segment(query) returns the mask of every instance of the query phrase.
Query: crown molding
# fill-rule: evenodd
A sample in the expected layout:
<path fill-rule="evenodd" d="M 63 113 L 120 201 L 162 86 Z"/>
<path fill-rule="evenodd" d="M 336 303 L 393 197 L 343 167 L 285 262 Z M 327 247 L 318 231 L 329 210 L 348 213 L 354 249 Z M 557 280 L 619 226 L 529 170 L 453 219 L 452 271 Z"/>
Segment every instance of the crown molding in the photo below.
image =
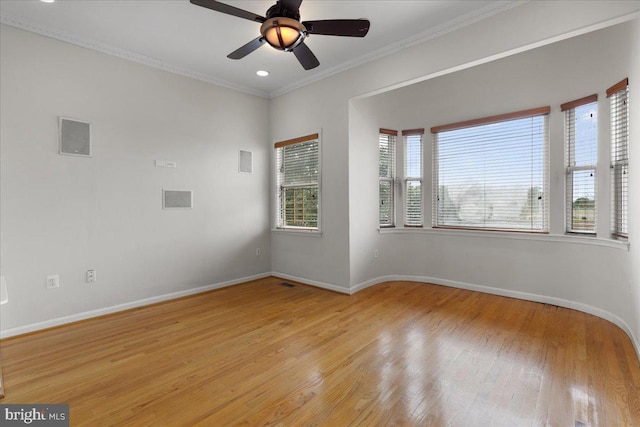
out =
<path fill-rule="evenodd" d="M 508 10 L 523 5 L 531 0 L 523 0 L 509 1 L 501 0 L 493 2 L 482 8 L 477 10 L 463 15 L 410 37 L 385 46 L 368 54 L 360 56 L 342 64 L 331 68 L 307 78 L 299 80 L 290 85 L 284 87 L 269 93 L 269 98 L 276 98 L 287 93 L 361 65 L 384 57 L 402 50 L 425 42 L 473 24 Z"/>
<path fill-rule="evenodd" d="M 239 85 L 191 70 L 171 64 L 155 58 L 150 57 L 131 51 L 95 41 L 80 38 L 42 26 L 29 24 L 9 15 L 3 14 L 0 18 L 0 23 L 6 25 L 85 48 L 158 69 L 183 76 L 248 94 L 264 98 L 269 98 L 269 93 Z"/>
<path fill-rule="evenodd" d="M 381 58 L 396 52 L 441 36 L 526 3 L 531 0 L 518 0 L 514 1 L 500 0 L 491 3 L 480 9 L 463 15 L 410 37 L 383 47 L 371 53 L 357 57 L 347 62 L 302 79 L 270 92 L 265 92 L 217 78 L 211 75 L 201 73 L 162 61 L 158 59 L 96 41 L 81 38 L 44 26 L 29 24 L 13 16 L 4 14 L 0 18 L 0 23 L 51 38 L 154 68 L 259 97 L 272 99 L 342 72 Z"/>

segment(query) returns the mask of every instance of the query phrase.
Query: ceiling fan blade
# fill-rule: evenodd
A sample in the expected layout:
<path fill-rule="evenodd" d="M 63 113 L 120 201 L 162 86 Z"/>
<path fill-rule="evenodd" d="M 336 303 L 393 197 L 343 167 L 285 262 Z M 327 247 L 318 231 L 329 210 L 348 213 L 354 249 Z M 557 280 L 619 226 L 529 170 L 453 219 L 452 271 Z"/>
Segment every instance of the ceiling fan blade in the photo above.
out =
<path fill-rule="evenodd" d="M 293 11 L 299 11 L 300 6 L 302 2 L 302 0 L 279 0 L 281 5 L 288 10 Z"/>
<path fill-rule="evenodd" d="M 192 4 L 213 10 L 219 12 L 242 18 L 250 20 L 261 23 L 265 22 L 266 18 L 261 16 L 238 8 L 213 0 L 189 0 Z"/>
<path fill-rule="evenodd" d="M 366 19 L 337 19 L 335 20 L 328 20 L 308 21 L 302 22 L 309 34 L 358 37 L 363 37 L 368 33 L 370 26 L 370 21 Z"/>
<path fill-rule="evenodd" d="M 293 49 L 293 52 L 296 57 L 305 70 L 309 70 L 319 66 L 319 61 L 313 53 L 304 42 Z"/>
<path fill-rule="evenodd" d="M 262 46 L 265 42 L 265 38 L 261 36 L 257 38 L 244 45 L 227 56 L 228 58 L 237 60 L 243 58 L 257 49 Z"/>

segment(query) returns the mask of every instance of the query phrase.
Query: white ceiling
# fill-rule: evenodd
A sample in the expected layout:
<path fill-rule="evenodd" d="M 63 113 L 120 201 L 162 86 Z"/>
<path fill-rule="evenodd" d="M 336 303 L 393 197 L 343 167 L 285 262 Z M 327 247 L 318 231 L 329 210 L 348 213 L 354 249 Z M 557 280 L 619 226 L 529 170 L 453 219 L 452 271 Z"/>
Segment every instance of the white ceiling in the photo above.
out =
<path fill-rule="evenodd" d="M 522 1 L 451 0 L 441 1 L 432 0 L 352 1 L 304 0 L 300 8 L 301 20 L 368 18 L 371 22 L 371 29 L 365 38 L 339 37 L 312 35 L 305 41 L 319 59 L 321 66 L 306 72 L 291 53 L 277 51 L 265 45 L 242 60 L 229 60 L 226 55 L 259 35 L 259 23 L 219 13 L 190 4 L 188 0 L 58 0 L 54 3 L 44 3 L 37 0 L 0 0 L 0 22 L 142 63 L 265 97 L 275 96 L 351 67 L 385 55 L 399 49 L 485 18 L 522 3 Z M 226 3 L 263 16 L 275 0 L 225 1 Z M 270 77 L 260 78 L 254 73 L 262 69 L 271 72 Z"/>

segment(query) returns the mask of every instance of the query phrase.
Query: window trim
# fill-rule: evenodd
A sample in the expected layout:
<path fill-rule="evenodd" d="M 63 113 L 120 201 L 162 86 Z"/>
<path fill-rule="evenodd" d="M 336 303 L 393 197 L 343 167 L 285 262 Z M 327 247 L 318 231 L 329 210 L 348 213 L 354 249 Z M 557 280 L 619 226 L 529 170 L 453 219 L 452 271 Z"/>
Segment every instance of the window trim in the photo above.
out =
<path fill-rule="evenodd" d="M 275 196 L 274 200 L 275 204 L 275 219 L 272 231 L 298 234 L 321 235 L 323 230 L 321 228 L 322 210 L 322 134 L 319 129 L 318 131 L 303 136 L 281 141 L 274 143 L 274 149 L 273 153 L 274 159 L 275 185 Z M 279 209 L 280 201 L 280 188 L 278 188 L 278 149 L 288 146 L 306 142 L 316 140 L 318 143 L 318 175 L 317 179 L 318 193 L 318 198 L 317 227 L 279 226 L 280 218 L 281 213 Z"/>
<path fill-rule="evenodd" d="M 620 91 L 626 89 L 629 85 L 628 78 L 626 78 L 615 84 L 606 90 L 606 94 L 607 98 Z"/>
<path fill-rule="evenodd" d="M 560 108 L 562 112 L 572 109 L 588 104 L 592 103 L 597 102 L 598 98 L 598 94 L 592 94 L 594 95 L 587 96 L 576 100 L 561 104 Z"/>
<path fill-rule="evenodd" d="M 596 130 L 596 162 L 593 164 L 576 166 L 569 165 L 570 153 L 572 141 L 568 140 L 569 113 L 572 112 L 573 122 L 573 144 L 575 147 L 575 112 L 576 108 L 589 104 L 596 103 L 596 111 L 598 107 L 598 95 L 594 94 L 575 100 L 561 104 L 560 109 L 564 114 L 565 126 L 564 124 L 565 162 L 565 172 L 566 176 L 565 183 L 565 233 L 580 236 L 588 236 L 592 237 L 597 235 L 597 231 L 598 225 L 597 221 L 598 203 L 597 179 L 598 175 L 598 167 L 597 155 L 599 144 L 599 140 Z M 594 227 L 592 231 L 586 231 L 573 229 L 570 217 L 573 218 L 573 180 L 574 172 L 588 171 L 593 170 L 594 186 Z"/>
<path fill-rule="evenodd" d="M 518 119 L 538 116 L 549 115 L 551 110 L 551 106 L 546 106 L 524 110 L 492 116 L 476 119 L 469 120 L 443 125 L 432 127 L 430 132 L 433 134 L 451 130 L 455 130 L 482 125 L 495 123 Z"/>

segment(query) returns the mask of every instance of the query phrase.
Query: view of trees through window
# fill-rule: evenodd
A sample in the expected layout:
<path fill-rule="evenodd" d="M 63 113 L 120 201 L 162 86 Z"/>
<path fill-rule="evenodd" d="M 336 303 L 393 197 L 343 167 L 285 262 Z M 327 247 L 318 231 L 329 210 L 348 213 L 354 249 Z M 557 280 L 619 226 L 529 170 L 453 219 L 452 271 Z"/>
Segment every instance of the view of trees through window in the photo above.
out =
<path fill-rule="evenodd" d="M 317 208 L 318 206 L 317 199 L 318 201 L 317 186 L 311 186 L 303 188 L 286 188 L 282 190 L 285 192 L 285 225 L 290 226 L 317 228 L 318 212 Z"/>
<path fill-rule="evenodd" d="M 566 110 L 567 168 L 567 194 L 568 198 L 567 215 L 567 223 L 568 231 L 575 232 L 596 233 L 596 182 L 597 146 L 597 101 Z"/>
<path fill-rule="evenodd" d="M 422 192 L 422 164 L 423 160 L 422 153 L 422 133 L 411 133 L 407 135 L 404 131 L 405 136 L 404 155 L 405 159 L 404 164 L 405 184 L 404 207 L 404 220 L 406 226 L 411 226 L 418 227 L 423 225 Z"/>
<path fill-rule="evenodd" d="M 287 227 L 318 228 L 319 194 L 318 178 L 319 174 L 319 160 L 318 139 L 284 146 L 277 148 L 279 203 L 279 227 Z"/>
<path fill-rule="evenodd" d="M 394 201 L 395 165 L 395 135 L 381 132 L 379 136 L 379 226 L 386 227 L 394 226 L 394 210 L 395 206 Z"/>

